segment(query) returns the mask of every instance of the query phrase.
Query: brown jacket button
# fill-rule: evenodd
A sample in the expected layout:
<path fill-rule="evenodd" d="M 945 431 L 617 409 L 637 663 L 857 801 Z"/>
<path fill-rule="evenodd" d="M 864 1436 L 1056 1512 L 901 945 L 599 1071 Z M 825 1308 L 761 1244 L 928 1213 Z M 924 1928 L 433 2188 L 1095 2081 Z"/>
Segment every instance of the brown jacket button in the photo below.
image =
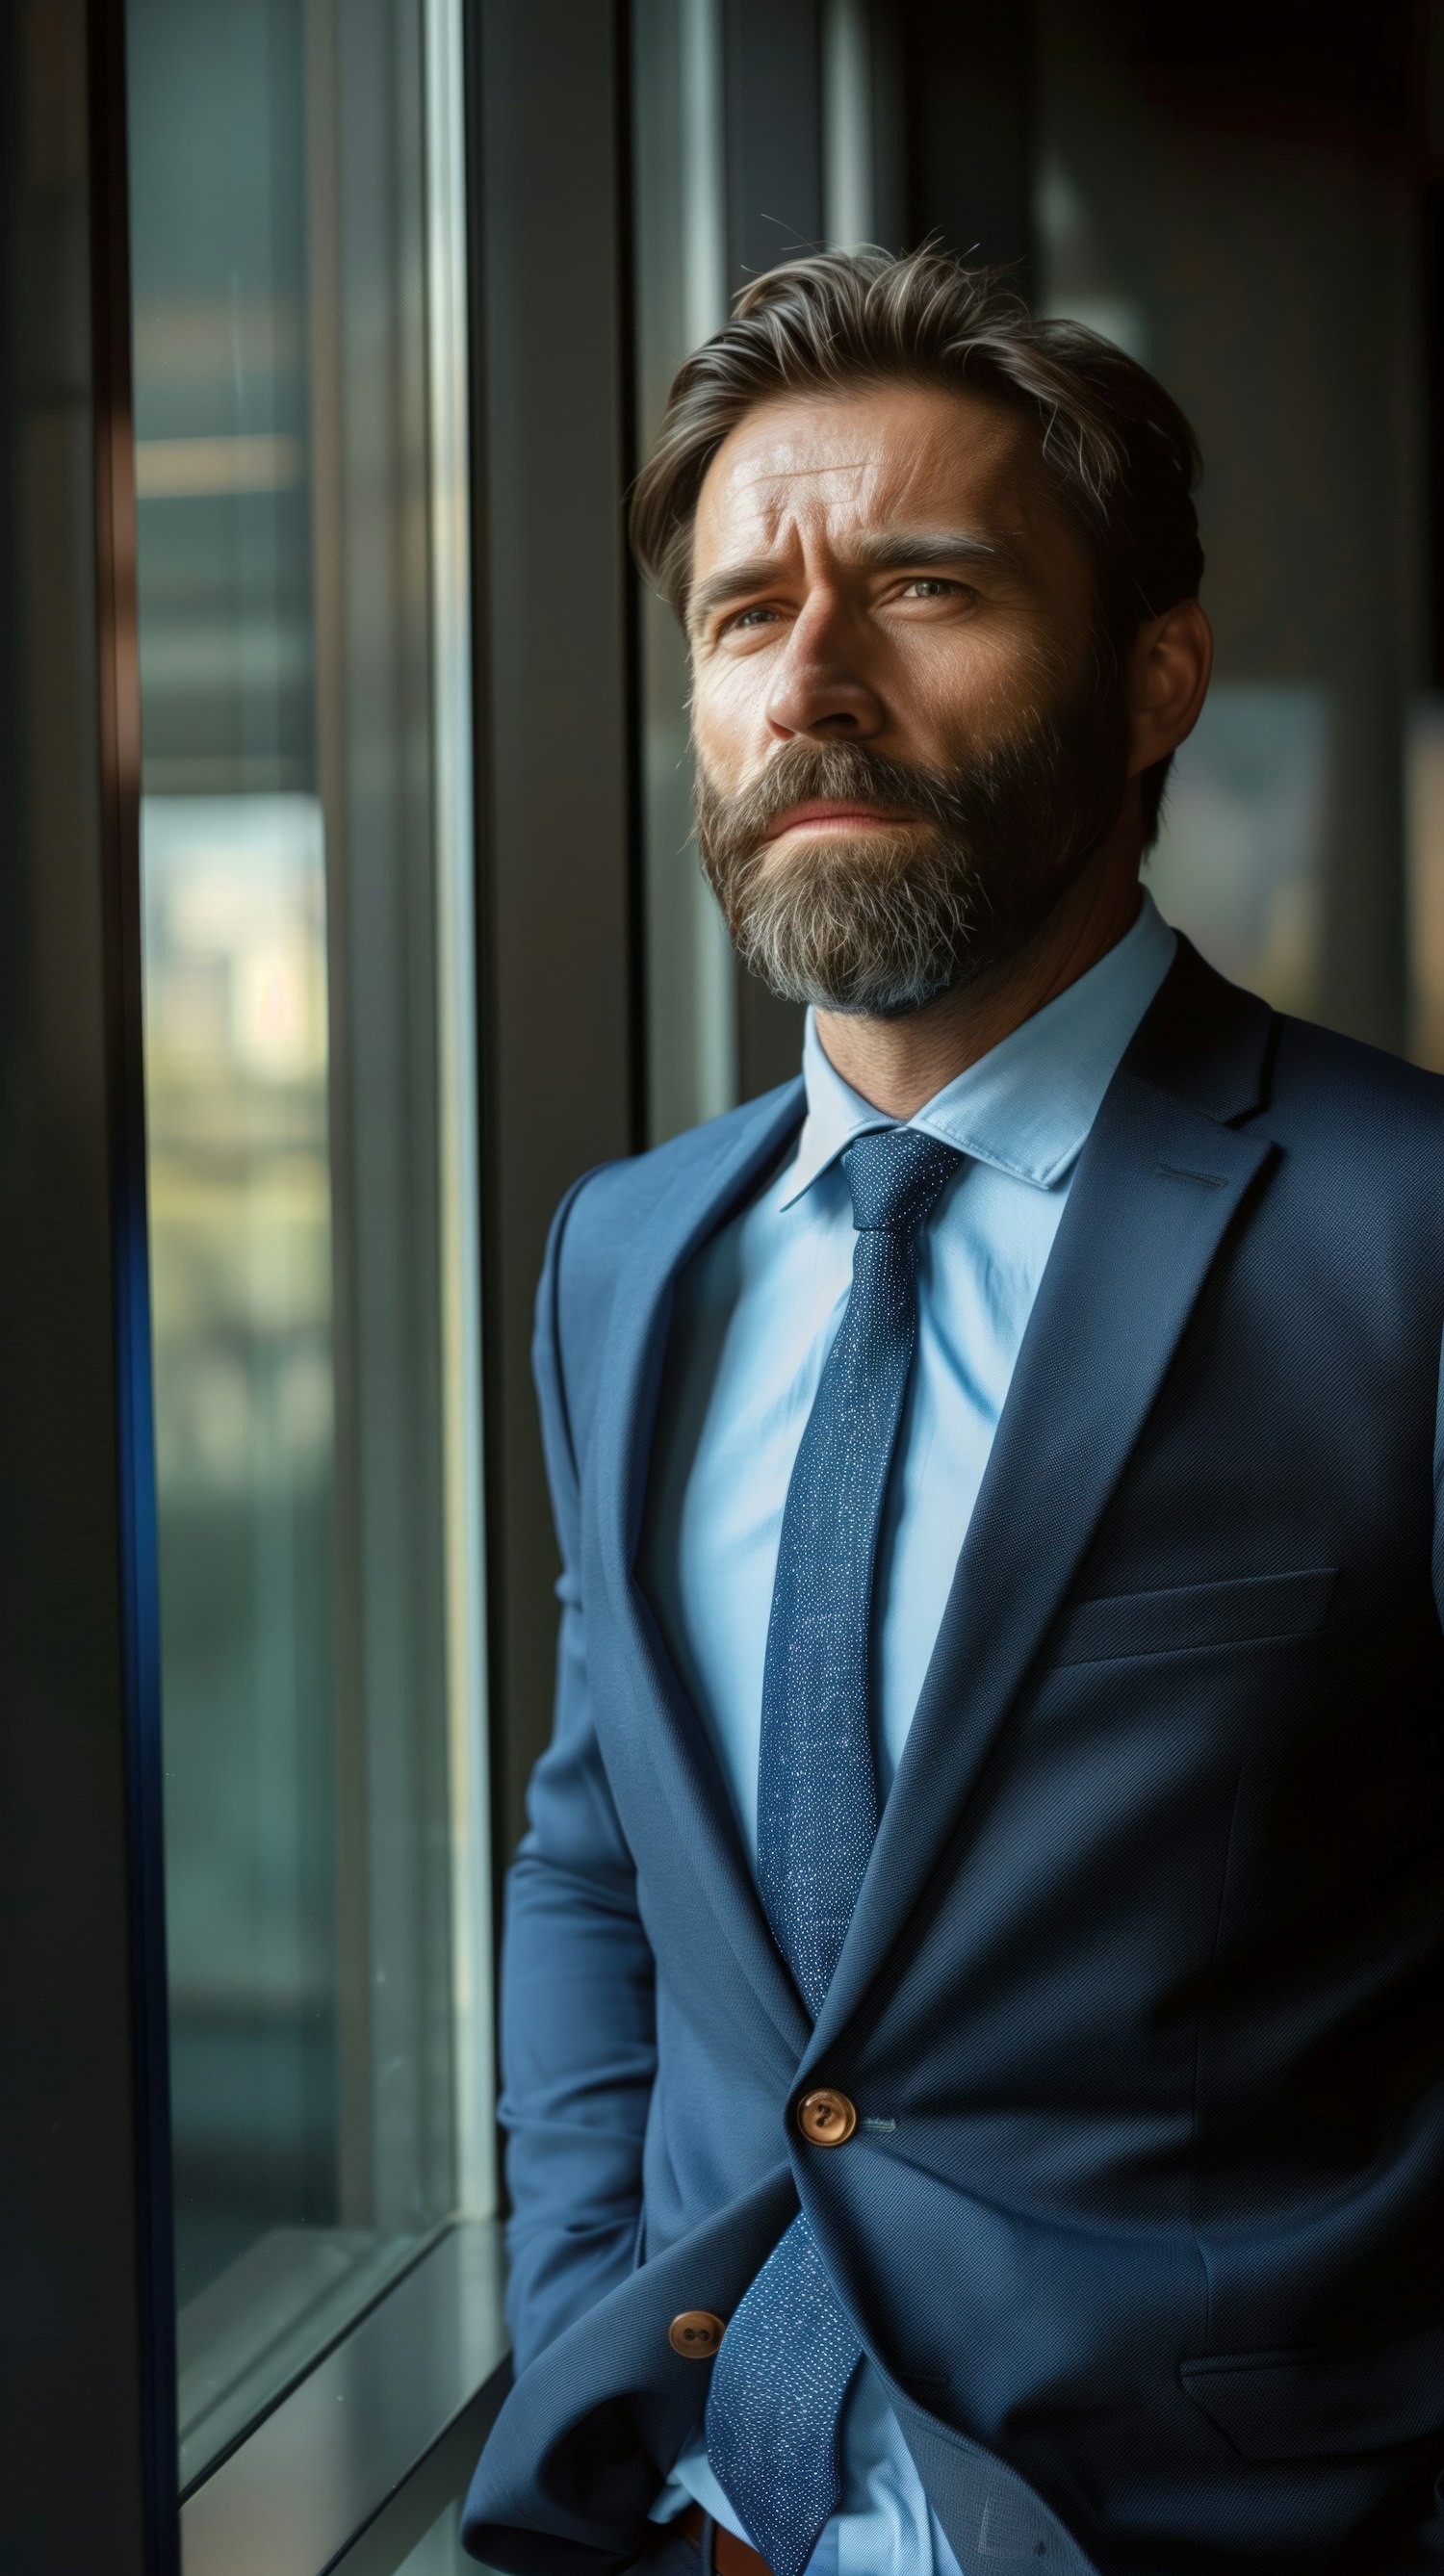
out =
<path fill-rule="evenodd" d="M 857 2127 L 858 2117 L 855 2106 L 845 2094 L 832 2088 L 822 2088 L 809 2092 L 799 2103 L 797 2113 L 798 2125 L 803 2135 L 813 2144 L 829 2147 L 839 2146 L 851 2137 Z"/>
<path fill-rule="evenodd" d="M 725 2330 L 724 2321 L 714 2314 L 704 2311 L 685 2311 L 674 2318 L 669 2329 L 669 2341 L 673 2350 L 685 2358 L 701 2360 L 711 2358 L 720 2346 Z"/>

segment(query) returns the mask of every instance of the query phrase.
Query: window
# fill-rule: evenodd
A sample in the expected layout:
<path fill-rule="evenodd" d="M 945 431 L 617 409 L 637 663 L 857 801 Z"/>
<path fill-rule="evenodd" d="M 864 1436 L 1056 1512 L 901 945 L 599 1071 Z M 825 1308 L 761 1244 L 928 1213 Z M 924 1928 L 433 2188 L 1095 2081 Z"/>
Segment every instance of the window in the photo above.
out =
<path fill-rule="evenodd" d="M 191 2484 L 452 2219 L 493 2206 L 482 1707 L 479 1391 L 459 79 L 454 11 L 441 0 L 136 0 L 127 12 L 141 692 L 144 1008 L 160 1581 L 171 2086 L 182 2486 Z"/>

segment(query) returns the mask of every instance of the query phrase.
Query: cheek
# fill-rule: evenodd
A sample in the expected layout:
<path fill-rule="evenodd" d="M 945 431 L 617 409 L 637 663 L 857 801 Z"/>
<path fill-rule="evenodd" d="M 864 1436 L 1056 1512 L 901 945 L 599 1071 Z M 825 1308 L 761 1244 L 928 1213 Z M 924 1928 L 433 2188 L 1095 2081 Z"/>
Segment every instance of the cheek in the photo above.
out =
<path fill-rule="evenodd" d="M 768 684 L 760 656 L 713 666 L 693 680 L 691 722 L 694 742 L 710 778 L 728 793 L 755 763 L 759 745 L 765 748 Z"/>
<path fill-rule="evenodd" d="M 920 755 L 935 761 L 946 758 L 957 741 L 1005 726 L 1017 704 L 1020 678 L 1016 660 L 976 637 L 937 632 L 910 635 L 896 657 L 888 688 L 900 730 L 911 737 Z"/>
<path fill-rule="evenodd" d="M 976 630 L 921 632 L 908 638 L 894 686 L 903 723 L 937 738 L 1007 731 L 1023 715 L 1049 704 L 1057 686 L 1048 649 L 1039 638 L 1014 631 L 985 634 Z"/>

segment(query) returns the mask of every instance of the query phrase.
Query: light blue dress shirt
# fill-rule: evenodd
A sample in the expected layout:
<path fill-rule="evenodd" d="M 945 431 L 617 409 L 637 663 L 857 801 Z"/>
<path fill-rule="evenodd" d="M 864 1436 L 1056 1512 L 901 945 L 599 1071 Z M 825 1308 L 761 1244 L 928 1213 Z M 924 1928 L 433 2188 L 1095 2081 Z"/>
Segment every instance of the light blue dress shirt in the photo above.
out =
<path fill-rule="evenodd" d="M 918 1248 L 918 1339 L 882 1520 L 873 1602 L 873 1707 L 880 1795 L 886 1797 L 910 1726 L 1020 1346 L 1080 1152 L 1119 1060 L 1169 967 L 1177 942 L 1145 890 L 1134 926 L 1095 966 L 936 1095 L 908 1122 L 964 1153 Z M 654 1442 L 640 1572 L 679 1673 L 710 1732 L 754 1866 L 763 1666 L 783 1506 L 800 1438 L 849 1292 L 855 1236 L 841 1153 L 859 1132 L 896 1123 L 856 1094 L 830 1064 L 809 1013 L 804 1051 L 807 1112 L 793 1152 L 749 1204 L 703 1245 L 678 1281 Z M 841 2505 L 817 2544 L 808 2576 L 960 2576 L 875 2369 L 864 2360 L 843 2408 Z M 693 2499 L 735 2532 L 738 2518 L 710 2469 L 700 2426 L 653 2511 L 668 2520 Z"/>

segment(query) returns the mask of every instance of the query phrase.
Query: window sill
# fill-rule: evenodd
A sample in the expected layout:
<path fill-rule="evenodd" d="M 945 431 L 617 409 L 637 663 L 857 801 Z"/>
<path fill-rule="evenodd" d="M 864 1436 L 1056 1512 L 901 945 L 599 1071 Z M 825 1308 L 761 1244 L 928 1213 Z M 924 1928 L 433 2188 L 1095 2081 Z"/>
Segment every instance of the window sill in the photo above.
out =
<path fill-rule="evenodd" d="M 182 2576 L 325 2576 L 459 2417 L 503 2360 L 507 2348 L 502 2309 L 503 2266 L 500 2226 L 491 2222 L 456 2225 L 189 2496 L 181 2511 Z"/>

